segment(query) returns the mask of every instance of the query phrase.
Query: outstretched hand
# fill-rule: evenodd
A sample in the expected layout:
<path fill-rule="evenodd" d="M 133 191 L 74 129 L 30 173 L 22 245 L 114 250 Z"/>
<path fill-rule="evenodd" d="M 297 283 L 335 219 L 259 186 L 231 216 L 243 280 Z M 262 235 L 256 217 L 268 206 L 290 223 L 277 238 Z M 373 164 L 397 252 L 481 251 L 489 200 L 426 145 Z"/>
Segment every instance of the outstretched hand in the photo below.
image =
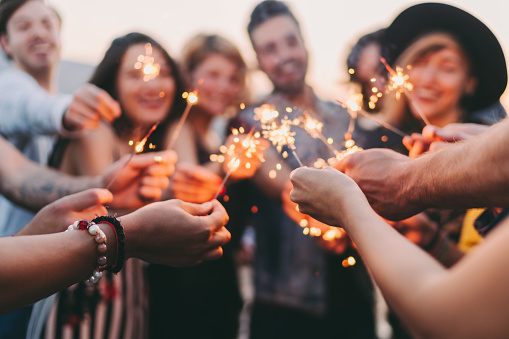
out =
<path fill-rule="evenodd" d="M 216 200 L 202 204 L 189 203 L 178 200 L 171 200 L 151 204 L 120 218 L 126 234 L 126 256 L 131 257 L 136 257 L 152 263 L 163 264 L 177 267 L 193 265 L 205 260 L 215 260 L 222 256 L 222 246 L 230 240 L 231 236 L 225 226 L 228 221 L 228 216 L 222 205 Z"/>
<path fill-rule="evenodd" d="M 170 189 L 174 198 L 189 202 L 198 203 L 203 203 L 212 200 L 219 189 L 222 181 L 221 177 L 206 168 L 202 166 L 184 162 L 178 164 L 174 174 L 170 180 Z"/>
<path fill-rule="evenodd" d="M 168 177 L 172 175 L 174 171 L 174 165 L 177 159 L 175 152 L 168 150 L 164 151 L 135 155 L 129 163 L 125 166 L 129 158 L 129 154 L 123 157 L 112 165 L 109 168 L 103 177 L 104 188 L 114 180 L 109 190 L 113 193 L 114 197 L 110 205 L 112 208 L 138 208 L 152 202 L 159 200 L 162 194 L 162 190 L 168 187 L 169 183 Z"/>
<path fill-rule="evenodd" d="M 95 188 L 97 189 L 90 189 L 61 198 L 41 209 L 27 225 L 16 234 L 19 235 L 24 235 L 47 234 L 60 232 L 66 230 L 67 226 L 77 220 L 86 219 L 91 220 L 97 216 L 106 215 L 107 211 L 103 205 L 111 202 L 113 196 L 108 190 Z"/>
<path fill-rule="evenodd" d="M 413 176 L 411 165 L 413 160 L 408 157 L 388 149 L 370 149 L 360 151 L 350 154 L 343 159 L 337 162 L 334 167 L 354 180 L 367 198 L 371 206 L 379 215 L 390 220 L 399 220 L 407 218 L 419 212 L 429 206 L 422 206 L 420 202 L 413 198 L 413 192 L 407 190 L 410 185 L 404 184 L 409 180 L 419 180 Z"/>
<path fill-rule="evenodd" d="M 65 129 L 69 131 L 80 131 L 86 129 L 98 128 L 101 119 L 111 122 L 120 116 L 121 112 L 120 105 L 105 91 L 92 84 L 85 84 L 74 93 L 73 100 L 64 114 L 62 123 Z"/>
<path fill-rule="evenodd" d="M 290 178 L 293 185 L 290 197 L 293 202 L 297 203 L 300 212 L 308 215 L 328 225 L 342 227 L 348 224 L 349 219 L 366 209 L 370 208 L 368 203 L 363 193 L 353 180 L 331 167 L 327 167 L 324 169 L 315 169 L 302 167 L 293 171 Z"/>

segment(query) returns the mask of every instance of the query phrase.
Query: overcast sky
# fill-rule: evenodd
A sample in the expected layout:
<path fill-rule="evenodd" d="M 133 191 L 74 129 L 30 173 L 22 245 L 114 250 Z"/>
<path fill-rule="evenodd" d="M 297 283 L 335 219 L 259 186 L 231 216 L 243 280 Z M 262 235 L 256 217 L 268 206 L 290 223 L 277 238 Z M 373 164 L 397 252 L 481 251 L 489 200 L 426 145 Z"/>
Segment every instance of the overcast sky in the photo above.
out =
<path fill-rule="evenodd" d="M 249 65 L 255 69 L 256 61 L 246 32 L 246 28 L 252 8 L 260 1 L 246 0 L 192 0 L 188 1 L 160 0 L 48 0 L 58 10 L 63 18 L 62 41 L 63 45 L 63 59 L 94 64 L 99 62 L 112 39 L 131 31 L 138 31 L 151 35 L 163 44 L 173 56 L 178 59 L 180 50 L 188 39 L 199 32 L 222 34 L 239 46 Z M 292 0 L 287 2 L 293 10 L 301 25 L 311 57 L 308 79 L 320 96 L 330 99 L 343 95 L 341 84 L 346 78 L 345 58 L 349 49 L 359 36 L 389 24 L 400 11 L 419 1 L 394 0 Z M 489 26 L 498 37 L 507 56 L 509 43 L 509 3 L 502 0 L 462 0 L 462 1 L 444 1 L 462 8 L 474 14 Z M 255 77 L 258 91 L 270 90 L 259 74 Z"/>

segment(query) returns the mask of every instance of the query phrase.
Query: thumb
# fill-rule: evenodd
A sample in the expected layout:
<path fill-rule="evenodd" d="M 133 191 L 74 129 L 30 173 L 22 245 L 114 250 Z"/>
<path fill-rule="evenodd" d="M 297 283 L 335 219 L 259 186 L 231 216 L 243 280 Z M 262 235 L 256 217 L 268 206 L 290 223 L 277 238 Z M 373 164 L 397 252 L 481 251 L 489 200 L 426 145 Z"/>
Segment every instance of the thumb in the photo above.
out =
<path fill-rule="evenodd" d="M 214 207 L 212 202 L 211 201 L 201 204 L 200 204 L 185 202 L 181 205 L 181 208 L 190 214 L 194 216 L 204 216 L 209 215 L 212 211 Z"/>
<path fill-rule="evenodd" d="M 96 205 L 106 204 L 112 201 L 113 197 L 112 193 L 106 189 L 94 188 L 95 189 L 90 189 L 77 193 L 67 196 L 61 199 L 61 203 L 63 203 L 63 207 L 67 207 L 71 210 L 76 211 L 81 211 Z"/>

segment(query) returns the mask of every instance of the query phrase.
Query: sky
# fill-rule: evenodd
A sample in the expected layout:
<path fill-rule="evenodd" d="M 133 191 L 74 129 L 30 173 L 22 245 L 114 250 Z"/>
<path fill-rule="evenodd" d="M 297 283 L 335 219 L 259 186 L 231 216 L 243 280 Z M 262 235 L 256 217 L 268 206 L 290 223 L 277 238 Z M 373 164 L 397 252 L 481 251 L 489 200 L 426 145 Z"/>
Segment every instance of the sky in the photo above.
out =
<path fill-rule="evenodd" d="M 48 3 L 57 9 L 63 18 L 62 37 L 62 59 L 95 65 L 98 63 L 112 40 L 116 37 L 132 31 L 146 33 L 162 43 L 174 58 L 178 59 L 180 51 L 188 39 L 199 33 L 217 33 L 229 39 L 239 47 L 251 69 L 257 69 L 257 63 L 246 30 L 251 11 L 259 1 L 247 0 L 198 0 L 186 1 L 164 0 L 48 0 Z M 307 79 L 321 98 L 332 100 L 345 95 L 345 82 L 347 78 L 345 60 L 350 48 L 361 35 L 388 25 L 400 11 L 419 1 L 397 0 L 289 0 L 288 4 L 300 22 L 306 44 L 310 53 L 310 65 Z M 507 57 L 509 53 L 509 2 L 498 0 L 461 0 L 444 2 L 469 11 L 488 25 L 499 39 Z M 251 82 L 256 95 L 270 92 L 271 85 L 261 72 L 254 72 Z M 507 92 L 503 98 L 504 105 L 509 102 Z"/>

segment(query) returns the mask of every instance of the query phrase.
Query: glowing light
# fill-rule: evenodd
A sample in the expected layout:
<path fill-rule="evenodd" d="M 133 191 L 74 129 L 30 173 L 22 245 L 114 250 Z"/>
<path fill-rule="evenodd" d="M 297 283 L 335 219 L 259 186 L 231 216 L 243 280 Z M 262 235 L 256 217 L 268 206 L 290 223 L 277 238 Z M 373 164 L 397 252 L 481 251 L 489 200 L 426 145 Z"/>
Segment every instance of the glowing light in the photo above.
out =
<path fill-rule="evenodd" d="M 136 144 L 135 149 L 136 152 L 139 153 L 143 151 L 144 149 L 144 147 L 148 139 L 154 130 L 157 128 L 158 124 L 159 123 L 157 123 L 153 125 L 147 134 L 140 142 Z"/>
<path fill-rule="evenodd" d="M 278 170 L 281 170 L 282 168 L 282 166 L 279 162 L 276 166 L 277 171 Z"/>
<path fill-rule="evenodd" d="M 159 75 L 160 69 L 160 64 L 156 63 L 154 57 L 152 57 L 152 47 L 150 43 L 146 43 L 145 46 L 145 55 L 140 55 L 137 57 L 137 61 L 134 65 L 135 70 L 142 70 L 143 76 L 143 81 L 149 81 L 155 79 Z"/>
<path fill-rule="evenodd" d="M 373 93 L 377 93 L 378 92 L 378 88 L 377 87 L 373 87 L 372 90 Z"/>
<path fill-rule="evenodd" d="M 282 157 L 285 158 L 289 157 L 288 156 L 288 152 L 286 151 L 285 151 L 282 153 Z"/>
<path fill-rule="evenodd" d="M 164 98 L 166 94 L 164 94 L 166 93 L 161 91 L 159 94 L 159 97 L 163 98 L 163 96 Z"/>
<path fill-rule="evenodd" d="M 334 141 L 333 138 L 328 138 L 327 141 L 329 144 L 333 144 Z"/>
<path fill-rule="evenodd" d="M 226 202 L 230 201 L 229 200 L 229 196 L 228 195 L 224 195 L 223 197 L 223 201 Z"/>
<path fill-rule="evenodd" d="M 277 172 L 274 170 L 270 170 L 269 173 L 269 178 L 271 179 L 275 179 L 277 175 Z"/>
<path fill-rule="evenodd" d="M 198 99 L 198 97 L 196 93 L 195 92 L 191 92 L 191 94 L 190 92 L 187 98 L 188 103 L 195 104 L 197 103 Z"/>
<path fill-rule="evenodd" d="M 132 146 L 134 143 L 133 139 L 132 141 L 131 139 L 128 144 L 130 145 L 128 146 Z"/>
<path fill-rule="evenodd" d="M 245 131 L 243 127 L 242 126 L 238 129 L 239 131 L 239 133 L 244 134 Z"/>
<path fill-rule="evenodd" d="M 307 219 L 302 219 L 301 221 L 300 219 L 299 225 L 302 227 L 307 227 L 309 223 Z"/>
<path fill-rule="evenodd" d="M 356 71 L 352 68 L 351 67 L 348 71 L 348 73 L 353 75 L 355 72 Z"/>
<path fill-rule="evenodd" d="M 355 141 L 352 139 L 348 140 L 345 143 L 345 147 L 350 148 L 354 146 L 355 145 Z"/>
<path fill-rule="evenodd" d="M 306 226 L 303 230 L 303 234 L 306 235 L 308 235 L 310 232 L 309 228 L 307 227 Z"/>
<path fill-rule="evenodd" d="M 263 105 L 254 109 L 254 115 L 255 113 L 254 119 L 261 122 L 263 124 L 267 124 L 271 122 L 276 118 L 279 116 L 279 112 L 275 110 L 273 106 L 266 104 Z"/>
<path fill-rule="evenodd" d="M 291 113 L 293 111 L 292 108 L 288 107 L 286 107 L 286 112 Z"/>
<path fill-rule="evenodd" d="M 255 214 L 258 212 L 258 207 L 254 205 L 254 206 L 251 207 L 251 211 L 254 215 Z"/>
<path fill-rule="evenodd" d="M 347 258 L 347 261 L 350 266 L 352 266 L 356 264 L 356 261 L 354 257 L 351 256 Z"/>
<path fill-rule="evenodd" d="M 160 156 L 155 156 L 154 158 L 154 162 L 155 161 L 159 163 L 162 162 L 163 158 Z"/>
<path fill-rule="evenodd" d="M 376 82 L 376 78 L 371 78 L 370 81 L 372 82 Z"/>
<path fill-rule="evenodd" d="M 216 162 L 218 158 L 218 155 L 216 154 L 211 154 L 209 158 L 212 162 Z"/>
<path fill-rule="evenodd" d="M 182 98 L 186 99 L 188 97 L 189 93 L 187 92 L 183 92 L 182 97 Z"/>
<path fill-rule="evenodd" d="M 386 135 L 385 135 L 381 137 L 381 139 L 383 142 L 387 142 L 388 138 Z"/>
<path fill-rule="evenodd" d="M 246 107 L 244 103 L 241 103 L 240 105 L 240 109 L 242 110 L 246 109 L 244 108 Z"/>
<path fill-rule="evenodd" d="M 246 170 L 247 169 L 250 169 L 251 167 L 251 163 L 247 162 L 245 165 Z"/>

